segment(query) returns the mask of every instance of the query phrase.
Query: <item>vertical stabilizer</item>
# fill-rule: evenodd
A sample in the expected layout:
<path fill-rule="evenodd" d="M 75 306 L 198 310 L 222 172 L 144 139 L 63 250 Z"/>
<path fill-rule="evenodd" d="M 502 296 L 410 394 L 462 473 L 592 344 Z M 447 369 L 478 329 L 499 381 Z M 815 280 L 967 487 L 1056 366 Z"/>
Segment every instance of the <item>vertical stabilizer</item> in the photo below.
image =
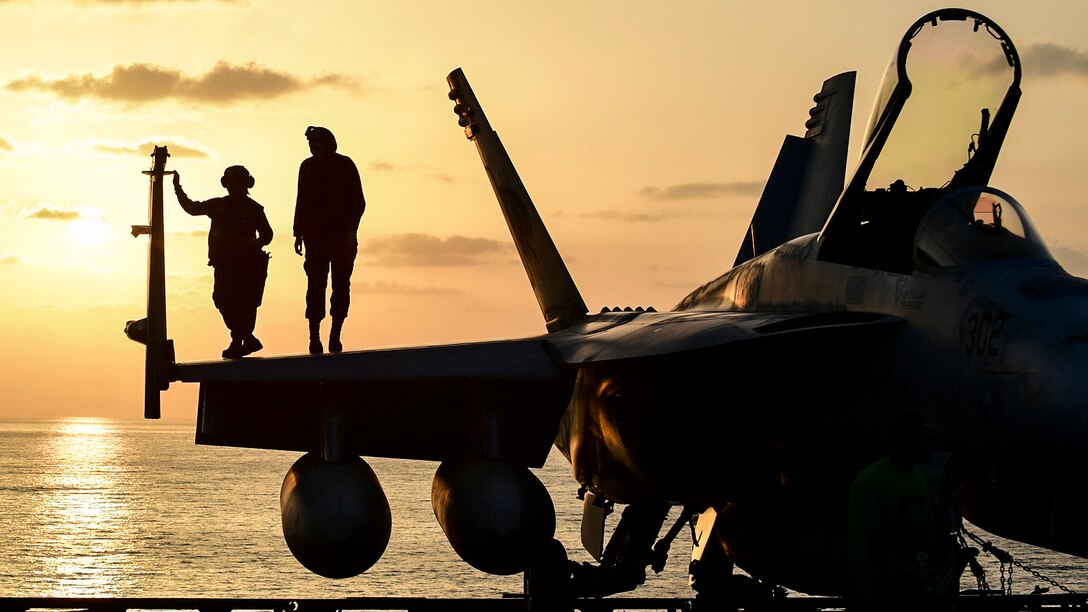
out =
<path fill-rule="evenodd" d="M 846 72 L 826 80 L 820 92 L 814 98 L 815 106 L 811 109 L 804 138 L 787 135 L 768 180 L 734 265 L 742 263 L 797 237 L 820 231 L 842 191 L 845 178 L 855 80 L 855 72 Z"/>
<path fill-rule="evenodd" d="M 475 143 L 499 203 L 542 312 L 549 332 L 563 329 L 585 318 L 588 309 L 497 134 L 490 126 L 461 69 L 455 69 L 447 78 L 450 89 L 449 98 L 455 102 L 454 110 L 459 116 L 459 125 L 464 128 L 467 138 Z"/>

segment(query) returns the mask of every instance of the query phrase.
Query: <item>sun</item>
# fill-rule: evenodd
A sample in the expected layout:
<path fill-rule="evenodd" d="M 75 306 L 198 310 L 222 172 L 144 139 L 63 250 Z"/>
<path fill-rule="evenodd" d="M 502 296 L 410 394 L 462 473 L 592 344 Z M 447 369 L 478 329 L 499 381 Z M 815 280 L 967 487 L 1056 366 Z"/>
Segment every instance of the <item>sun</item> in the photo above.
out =
<path fill-rule="evenodd" d="M 86 216 L 69 221 L 68 226 L 69 231 L 73 239 L 80 244 L 84 246 L 95 246 L 101 242 L 105 234 L 105 223 L 99 216 Z"/>

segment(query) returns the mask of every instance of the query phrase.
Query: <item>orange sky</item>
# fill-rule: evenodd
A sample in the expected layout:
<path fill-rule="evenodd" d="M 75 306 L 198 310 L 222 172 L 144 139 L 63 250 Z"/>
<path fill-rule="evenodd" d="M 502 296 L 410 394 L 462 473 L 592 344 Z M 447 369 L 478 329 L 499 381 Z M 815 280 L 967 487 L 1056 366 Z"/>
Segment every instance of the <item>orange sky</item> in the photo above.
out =
<path fill-rule="evenodd" d="M 146 239 L 129 236 L 129 225 L 146 223 L 148 157 L 154 144 L 167 144 L 190 196 L 203 200 L 223 194 L 218 180 L 225 166 L 244 163 L 257 179 L 251 196 L 264 205 L 275 232 L 269 282 L 256 327 L 268 356 L 306 350 L 301 258 L 292 253 L 290 233 L 298 165 L 308 154 L 303 131 L 308 124 L 328 126 L 360 169 L 368 202 L 344 343 L 349 349 L 543 334 L 543 323 L 473 145 L 466 141 L 446 97 L 445 75 L 461 66 L 511 155 L 592 311 L 608 305 L 671 308 L 691 289 L 723 272 L 732 261 L 784 134 L 799 134 L 821 81 L 844 70 L 858 70 L 854 138 L 863 126 L 884 67 L 903 32 L 918 16 L 944 5 L 932 2 L 835 2 L 813 11 L 811 3 L 642 2 L 319 2 L 299 13 L 300 2 L 201 0 L 0 0 L 0 117 L 0 318 L 0 417 L 141 416 L 143 352 L 121 334 L 125 321 L 144 316 Z M 1088 51 L 1082 42 L 1088 4 L 1074 0 L 1032 3 L 1008 0 L 977 7 L 1007 30 L 1025 59 L 1024 98 L 992 183 L 1020 199 L 1060 262 L 1077 275 L 1088 275 L 1088 207 L 1081 200 L 1079 180 L 1088 157 Z M 217 358 L 229 337 L 210 299 L 212 271 L 205 265 L 207 219 L 185 216 L 168 189 L 166 202 L 169 329 L 181 361 Z M 164 417 L 194 418 L 196 387 L 177 385 L 164 394 Z"/>

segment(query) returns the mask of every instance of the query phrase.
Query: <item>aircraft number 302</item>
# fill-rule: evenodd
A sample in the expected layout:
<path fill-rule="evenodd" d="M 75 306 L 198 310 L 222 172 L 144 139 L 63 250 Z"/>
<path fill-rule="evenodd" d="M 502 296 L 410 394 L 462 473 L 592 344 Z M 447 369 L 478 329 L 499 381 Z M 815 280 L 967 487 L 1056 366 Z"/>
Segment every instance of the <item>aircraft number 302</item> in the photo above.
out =
<path fill-rule="evenodd" d="M 1002 340 L 1001 335 L 1005 325 L 1005 317 L 1004 313 L 982 312 L 973 312 L 965 319 L 964 336 L 964 347 L 965 355 L 969 357 L 977 357 L 994 356 L 999 353 L 1000 344 Z"/>

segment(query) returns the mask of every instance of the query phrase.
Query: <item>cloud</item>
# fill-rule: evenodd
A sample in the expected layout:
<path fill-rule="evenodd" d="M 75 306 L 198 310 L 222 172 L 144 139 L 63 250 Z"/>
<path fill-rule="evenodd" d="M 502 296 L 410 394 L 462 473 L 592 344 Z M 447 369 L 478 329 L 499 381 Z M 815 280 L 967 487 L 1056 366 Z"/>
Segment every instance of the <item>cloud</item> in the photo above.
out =
<path fill-rule="evenodd" d="M 447 174 L 441 173 L 433 173 L 427 175 L 426 178 L 439 181 L 445 183 L 455 183 L 458 179 L 455 177 Z"/>
<path fill-rule="evenodd" d="M 752 181 L 750 182 L 711 183 L 682 183 L 659 188 L 650 186 L 644 188 L 639 192 L 646 198 L 657 201 L 695 199 L 718 197 L 743 196 L 759 195 L 765 183 L 761 181 Z"/>
<path fill-rule="evenodd" d="M 0 151 L 11 151 L 15 149 L 12 143 L 8 138 L 3 135 L 0 135 Z"/>
<path fill-rule="evenodd" d="M 642 213 L 611 210 L 604 210 L 576 215 L 580 218 L 628 222 L 656 222 L 672 218 L 678 218 L 680 215 L 673 211 L 664 211 L 653 213 Z"/>
<path fill-rule="evenodd" d="M 408 172 L 410 171 L 420 173 L 425 172 L 427 168 L 422 168 L 418 166 L 409 166 L 399 165 L 385 161 L 371 161 L 368 166 L 370 171 L 377 172 Z M 459 181 L 456 177 L 448 174 L 435 172 L 430 172 L 425 174 L 421 174 L 425 179 L 438 181 L 449 184 Z"/>
<path fill-rule="evenodd" d="M 369 170 L 377 172 L 393 172 L 401 169 L 396 165 L 389 162 L 379 161 L 369 163 Z"/>
<path fill-rule="evenodd" d="M 488 239 L 459 236 L 444 238 L 418 233 L 408 233 L 369 240 L 362 252 L 369 257 L 374 257 L 379 264 L 390 266 L 465 266 L 482 264 L 488 256 L 504 256 L 510 253 L 513 246 L 507 243 Z"/>
<path fill-rule="evenodd" d="M 369 294 L 398 295 L 459 295 L 463 292 L 454 288 L 430 287 L 418 287 L 395 282 L 384 281 L 368 282 L 357 283 L 361 288 L 361 292 Z"/>
<path fill-rule="evenodd" d="M 21 258 L 16 255 L 9 254 L 4 256 L 0 257 L 0 265 L 18 264 L 22 262 Z"/>
<path fill-rule="evenodd" d="M 59 207 L 53 206 L 47 203 L 42 203 L 35 209 L 21 215 L 26 218 L 53 221 L 96 220 L 105 222 L 107 217 L 102 209 L 95 207 L 80 206 L 78 207 Z"/>
<path fill-rule="evenodd" d="M 1033 77 L 1059 77 L 1063 76 L 1088 77 L 1088 53 L 1075 48 L 1052 43 L 1036 43 L 1028 45 L 1019 52 L 1021 63 L 1025 72 Z M 982 75 L 1005 74 L 1011 70 L 1006 59 L 1002 56 L 986 62 L 967 60 L 969 69 L 974 64 L 974 70 Z"/>
<path fill-rule="evenodd" d="M 92 99 L 124 104 L 133 104 L 171 99 L 180 101 L 227 105 L 244 100 L 261 100 L 283 96 L 318 86 L 326 86 L 357 89 L 356 81 L 349 76 L 332 74 L 308 79 L 268 68 L 252 62 L 242 65 L 236 65 L 221 61 L 206 73 L 194 76 L 188 76 L 175 69 L 144 63 L 117 65 L 105 74 L 83 73 L 57 77 L 51 77 L 36 73 L 8 81 L 3 87 L 13 92 L 45 92 L 70 101 Z"/>
<path fill-rule="evenodd" d="M 1069 75 L 1081 77 L 1088 77 L 1088 53 L 1077 49 L 1052 43 L 1038 43 L 1027 46 L 1021 54 L 1021 59 L 1026 71 L 1035 76 L 1052 77 Z"/>
<path fill-rule="evenodd" d="M 103 153 L 114 155 L 137 155 L 149 158 L 156 146 L 166 146 L 171 157 L 176 157 L 202 159 L 210 159 L 211 153 L 198 147 L 185 145 L 169 140 L 153 140 L 149 139 L 137 144 L 117 143 L 97 143 L 93 145 L 94 150 Z"/>
<path fill-rule="evenodd" d="M 70 221 L 82 218 L 84 214 L 78 210 L 59 208 L 54 208 L 47 206 L 42 206 L 37 209 L 27 214 L 26 218 L 56 221 Z"/>

